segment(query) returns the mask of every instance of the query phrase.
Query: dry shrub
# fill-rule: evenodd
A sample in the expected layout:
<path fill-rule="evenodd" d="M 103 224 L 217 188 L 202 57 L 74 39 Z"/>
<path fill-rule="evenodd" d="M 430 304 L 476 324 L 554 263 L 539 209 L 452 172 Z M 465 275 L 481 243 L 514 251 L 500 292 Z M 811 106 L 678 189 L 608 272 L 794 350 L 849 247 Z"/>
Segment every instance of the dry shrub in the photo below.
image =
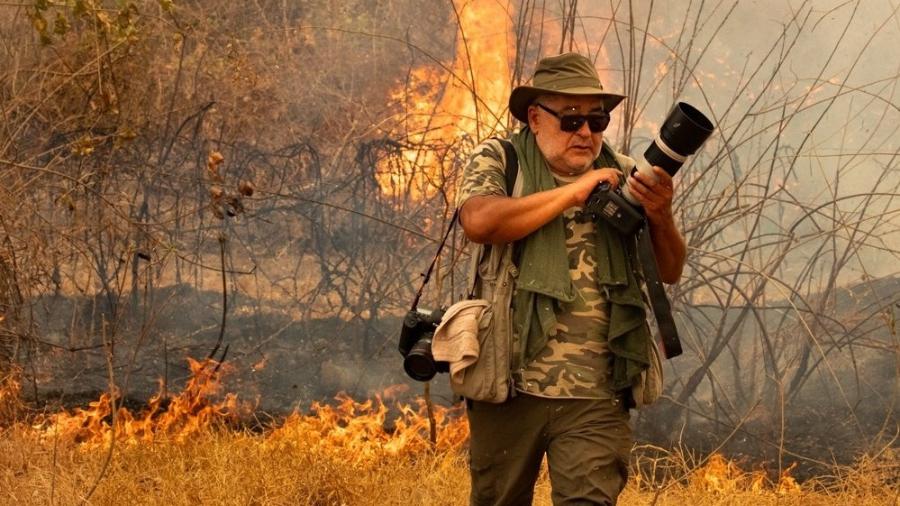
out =
<path fill-rule="evenodd" d="M 816 479 L 810 485 L 815 486 L 828 493 L 874 498 L 883 496 L 885 490 L 894 490 L 894 505 L 900 497 L 900 456 L 900 448 L 894 447 L 886 447 L 879 451 L 865 454 L 859 458 L 854 466 L 836 468 L 834 477 Z"/>
<path fill-rule="evenodd" d="M 15 368 L 0 377 L 0 428 L 11 426 L 25 414 L 26 406 L 21 397 L 21 392 L 20 371 Z"/>

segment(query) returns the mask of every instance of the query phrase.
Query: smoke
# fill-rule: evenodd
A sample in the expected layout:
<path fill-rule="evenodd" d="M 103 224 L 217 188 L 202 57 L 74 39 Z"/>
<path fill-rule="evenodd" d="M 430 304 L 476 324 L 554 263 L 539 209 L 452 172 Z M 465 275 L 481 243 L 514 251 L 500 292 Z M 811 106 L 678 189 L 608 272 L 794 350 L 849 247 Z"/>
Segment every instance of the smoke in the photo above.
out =
<path fill-rule="evenodd" d="M 684 424 L 701 434 L 710 427 L 730 433 L 746 419 L 771 428 L 826 414 L 848 421 L 848 438 L 861 444 L 873 441 L 879 427 L 896 427 L 896 315 L 900 212 L 897 205 L 898 97 L 900 18 L 890 1 L 578 2 L 575 11 L 532 1 L 491 5 L 490 22 L 456 29 L 482 2 L 439 3 L 410 1 L 297 4 L 259 1 L 252 7 L 213 3 L 174 4 L 180 30 L 152 15 L 130 18 L 139 29 L 100 61 L 78 43 L 99 41 L 98 28 L 73 18 L 73 31 L 49 34 L 53 48 L 42 47 L 28 16 L 3 10 L 1 93 L 5 123 L 0 136 L 0 215 L 4 292 L 0 339 L 3 356 L 27 364 L 23 390 L 43 399 L 106 389 L 108 364 L 134 395 L 155 393 L 159 377 L 174 384 L 186 379 L 185 356 L 204 357 L 221 337 L 240 382 L 234 388 L 272 411 L 304 406 L 345 389 L 360 397 L 404 380 L 395 348 L 398 318 L 408 306 L 452 211 L 452 194 L 469 149 L 482 138 L 513 126 L 493 90 L 477 104 L 478 90 L 507 89 L 528 79 L 539 57 L 572 48 L 594 58 L 605 87 L 630 96 L 615 114 L 606 140 L 625 152 L 641 154 L 675 101 L 687 101 L 706 113 L 718 127 L 709 142 L 678 172 L 676 210 L 691 249 L 687 275 L 670 292 L 686 344 L 686 356 L 666 365 L 668 404 L 641 417 L 673 416 L 659 438 L 671 437 Z M 457 233 L 425 298 L 431 307 L 459 297 L 466 256 Z M 213 215 L 205 160 L 212 151 L 222 152 L 222 189 L 254 184 L 241 213 Z M 47 70 L 48 81 L 24 79 L 31 67 Z M 416 177 L 425 178 L 429 191 L 411 191 Z M 786 434 L 755 434 L 777 444 Z M 85 69 L 74 78 L 57 69 Z M 444 135 L 448 122 L 463 132 Z"/>

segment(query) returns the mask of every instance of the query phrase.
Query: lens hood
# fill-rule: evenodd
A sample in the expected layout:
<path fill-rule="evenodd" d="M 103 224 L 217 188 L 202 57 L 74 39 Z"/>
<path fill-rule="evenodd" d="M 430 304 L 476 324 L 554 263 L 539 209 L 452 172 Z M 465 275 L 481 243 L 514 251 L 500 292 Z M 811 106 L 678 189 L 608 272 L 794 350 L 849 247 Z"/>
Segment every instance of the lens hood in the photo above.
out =
<path fill-rule="evenodd" d="M 709 119 L 698 110 L 689 104 L 680 101 L 674 107 L 662 125 L 658 138 L 652 142 L 644 154 L 644 158 L 652 165 L 659 166 L 674 176 L 687 157 L 693 155 L 709 137 L 715 128 Z"/>
<path fill-rule="evenodd" d="M 693 155 L 702 144 L 708 139 L 714 128 L 709 119 L 693 106 L 683 102 L 678 102 L 660 129 L 660 137 L 673 151 L 685 157 Z"/>

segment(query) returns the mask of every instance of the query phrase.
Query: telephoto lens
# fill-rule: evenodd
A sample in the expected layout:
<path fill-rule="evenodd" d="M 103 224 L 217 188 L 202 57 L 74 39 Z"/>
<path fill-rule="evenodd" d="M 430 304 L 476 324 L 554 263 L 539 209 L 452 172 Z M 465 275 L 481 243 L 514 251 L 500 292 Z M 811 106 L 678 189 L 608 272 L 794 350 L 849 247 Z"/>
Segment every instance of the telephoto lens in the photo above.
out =
<path fill-rule="evenodd" d="M 658 166 L 665 170 L 669 175 L 674 176 L 688 158 L 697 151 L 709 137 L 714 129 L 712 122 L 702 113 L 694 107 L 684 102 L 678 102 L 669 114 L 661 128 L 659 134 L 646 150 L 642 158 L 637 160 L 637 165 L 630 173 L 638 172 L 655 182 L 656 176 L 651 166 Z M 638 201 L 632 196 L 627 183 L 621 192 L 630 203 L 640 205 Z"/>

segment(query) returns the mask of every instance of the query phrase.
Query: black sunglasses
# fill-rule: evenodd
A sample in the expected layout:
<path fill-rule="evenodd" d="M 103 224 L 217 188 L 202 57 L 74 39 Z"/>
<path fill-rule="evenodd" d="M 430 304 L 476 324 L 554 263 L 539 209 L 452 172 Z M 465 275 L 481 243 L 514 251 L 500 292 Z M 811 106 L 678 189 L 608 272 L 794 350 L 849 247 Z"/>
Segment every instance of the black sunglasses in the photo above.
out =
<path fill-rule="evenodd" d="M 567 114 L 559 113 L 551 109 L 540 103 L 535 102 L 537 106 L 559 119 L 560 123 L 560 129 L 565 132 L 577 132 L 586 121 L 589 129 L 593 133 L 603 132 L 608 126 L 610 119 L 609 113 L 605 111 L 599 111 L 585 115 L 577 114 Z"/>

